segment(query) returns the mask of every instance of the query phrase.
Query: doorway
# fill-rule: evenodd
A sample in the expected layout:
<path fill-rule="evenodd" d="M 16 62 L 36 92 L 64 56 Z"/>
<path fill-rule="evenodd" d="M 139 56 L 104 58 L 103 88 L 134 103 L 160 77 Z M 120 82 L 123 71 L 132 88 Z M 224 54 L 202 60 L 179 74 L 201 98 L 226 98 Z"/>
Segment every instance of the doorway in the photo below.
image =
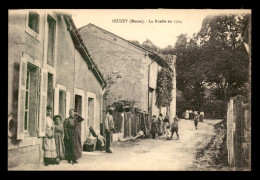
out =
<path fill-rule="evenodd" d="M 61 117 L 62 122 L 66 117 L 65 118 L 66 114 L 66 94 L 64 90 L 59 90 L 59 114 Z"/>
<path fill-rule="evenodd" d="M 75 110 L 76 110 L 78 115 L 82 116 L 82 96 L 78 95 L 75 95 Z"/>
<path fill-rule="evenodd" d="M 94 119 L 94 98 L 90 98 L 89 96 L 88 101 L 88 122 L 87 123 L 88 127 L 90 127 L 94 128 L 94 122 L 95 124 Z"/>

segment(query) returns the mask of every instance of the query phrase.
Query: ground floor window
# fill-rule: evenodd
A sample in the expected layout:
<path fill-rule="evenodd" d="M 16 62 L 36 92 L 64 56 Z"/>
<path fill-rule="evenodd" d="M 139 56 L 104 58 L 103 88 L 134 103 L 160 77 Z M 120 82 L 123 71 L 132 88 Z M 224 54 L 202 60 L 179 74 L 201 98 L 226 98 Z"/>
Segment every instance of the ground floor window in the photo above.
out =
<path fill-rule="evenodd" d="M 78 115 L 82 116 L 82 96 L 78 95 L 75 95 L 75 110 L 76 110 Z"/>
<path fill-rule="evenodd" d="M 38 113 L 38 107 L 39 95 L 38 91 L 39 81 L 39 68 L 33 65 L 28 63 L 27 66 L 26 86 L 25 97 L 25 106 L 24 112 L 25 110 L 24 117 L 24 131 L 31 136 L 36 136 L 36 128 L 38 125 L 38 117 L 37 119 Z"/>

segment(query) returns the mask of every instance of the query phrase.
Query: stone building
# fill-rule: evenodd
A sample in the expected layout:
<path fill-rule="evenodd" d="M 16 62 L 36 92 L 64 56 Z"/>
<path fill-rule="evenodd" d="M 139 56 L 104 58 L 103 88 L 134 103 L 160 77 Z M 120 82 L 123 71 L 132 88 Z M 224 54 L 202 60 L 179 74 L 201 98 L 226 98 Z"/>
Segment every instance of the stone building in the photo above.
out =
<path fill-rule="evenodd" d="M 63 121 L 68 115 L 69 109 L 76 108 L 78 112 L 85 120 L 82 124 L 82 141 L 85 141 L 89 134 L 89 126 L 93 127 L 99 133 L 102 114 L 103 94 L 106 83 L 100 72 L 94 63 L 80 37 L 77 33 L 76 28 L 70 15 L 63 14 L 58 12 L 51 12 L 40 10 L 10 10 L 8 21 L 8 137 L 8 168 L 18 166 L 22 166 L 28 163 L 39 164 L 43 161 L 42 138 L 45 134 L 45 126 L 46 106 L 51 106 L 53 109 L 53 115 L 61 115 Z"/>
<path fill-rule="evenodd" d="M 176 78 L 174 78 L 173 102 L 171 107 L 163 108 L 159 109 L 156 105 L 156 91 L 157 75 L 163 66 L 175 71 L 175 62 L 171 68 L 162 57 L 144 48 L 134 44 L 114 34 L 92 24 L 89 24 L 78 29 L 79 32 L 91 56 L 92 57 L 106 80 L 108 84 L 108 88 L 107 105 L 113 104 L 113 102 L 117 102 L 123 100 L 131 101 L 135 102 L 135 106 L 141 111 L 149 113 L 150 117 L 154 115 L 158 116 L 160 112 L 167 113 L 172 117 L 174 117 L 176 113 Z"/>

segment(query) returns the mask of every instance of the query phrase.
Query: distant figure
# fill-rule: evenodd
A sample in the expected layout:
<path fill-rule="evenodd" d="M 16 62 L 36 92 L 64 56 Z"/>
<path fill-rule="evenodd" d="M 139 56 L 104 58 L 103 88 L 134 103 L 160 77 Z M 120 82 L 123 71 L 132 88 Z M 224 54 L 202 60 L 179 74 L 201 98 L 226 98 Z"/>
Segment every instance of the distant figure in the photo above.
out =
<path fill-rule="evenodd" d="M 199 116 L 198 113 L 195 113 L 194 116 L 195 116 L 194 119 L 194 124 L 197 131 L 198 122 L 199 120 Z"/>
<path fill-rule="evenodd" d="M 189 112 L 189 119 L 192 120 L 194 119 L 194 113 L 191 109 Z"/>
<path fill-rule="evenodd" d="M 165 134 L 166 140 L 170 140 L 171 138 L 171 131 L 170 126 L 167 126 L 167 128 Z"/>
<path fill-rule="evenodd" d="M 187 119 L 188 121 L 189 117 L 189 110 L 186 110 L 185 115 L 185 119 Z"/>
<path fill-rule="evenodd" d="M 163 133 L 165 134 L 168 126 L 170 126 L 169 119 L 168 115 L 166 115 L 163 121 Z"/>
<path fill-rule="evenodd" d="M 152 122 L 151 126 L 151 130 L 152 138 L 155 139 L 155 137 L 158 132 L 157 123 L 158 123 L 156 117 L 156 115 L 154 115 L 152 116 L 152 120 L 151 124 Z"/>
<path fill-rule="evenodd" d="M 161 136 L 163 132 L 163 117 L 162 113 L 160 113 L 158 119 L 158 135 Z"/>
<path fill-rule="evenodd" d="M 174 121 L 171 126 L 171 130 L 172 134 L 171 135 L 171 140 L 175 131 L 178 139 L 179 139 L 178 128 L 178 118 L 176 117 L 175 116 Z"/>
<path fill-rule="evenodd" d="M 200 122 L 203 122 L 204 116 L 204 112 L 200 112 L 200 118 L 199 116 Z"/>

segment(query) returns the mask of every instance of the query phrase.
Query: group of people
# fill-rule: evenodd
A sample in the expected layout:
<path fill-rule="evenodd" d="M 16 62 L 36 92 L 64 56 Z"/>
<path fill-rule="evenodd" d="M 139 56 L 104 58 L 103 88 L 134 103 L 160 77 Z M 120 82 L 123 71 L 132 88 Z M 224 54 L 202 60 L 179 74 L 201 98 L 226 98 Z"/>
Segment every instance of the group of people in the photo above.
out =
<path fill-rule="evenodd" d="M 158 118 L 156 118 L 156 115 L 153 115 L 152 118 L 151 130 L 152 138 L 155 139 L 157 133 L 159 137 L 160 136 L 166 136 L 168 140 L 169 139 L 171 139 L 175 131 L 176 134 L 178 139 L 179 139 L 178 128 L 178 119 L 177 115 L 173 120 L 174 120 L 172 124 L 170 124 L 169 117 L 166 115 L 163 119 L 163 115 L 160 113 Z"/>
<path fill-rule="evenodd" d="M 81 123 L 84 119 L 81 116 L 77 115 L 75 109 L 70 109 L 69 112 L 70 116 L 66 119 L 65 119 L 63 123 L 60 115 L 55 115 L 52 121 L 52 107 L 47 106 L 45 136 L 43 139 L 44 161 L 45 166 L 57 164 L 62 160 L 66 160 L 70 163 L 74 164 L 79 162 L 76 161 L 81 157 L 82 152 L 81 137 Z"/>
<path fill-rule="evenodd" d="M 198 113 L 198 111 L 186 110 L 184 118 L 190 120 L 194 120 L 195 129 L 197 130 L 198 122 L 200 122 L 198 121 L 203 122 L 204 116 L 204 112 L 202 112 Z"/>

